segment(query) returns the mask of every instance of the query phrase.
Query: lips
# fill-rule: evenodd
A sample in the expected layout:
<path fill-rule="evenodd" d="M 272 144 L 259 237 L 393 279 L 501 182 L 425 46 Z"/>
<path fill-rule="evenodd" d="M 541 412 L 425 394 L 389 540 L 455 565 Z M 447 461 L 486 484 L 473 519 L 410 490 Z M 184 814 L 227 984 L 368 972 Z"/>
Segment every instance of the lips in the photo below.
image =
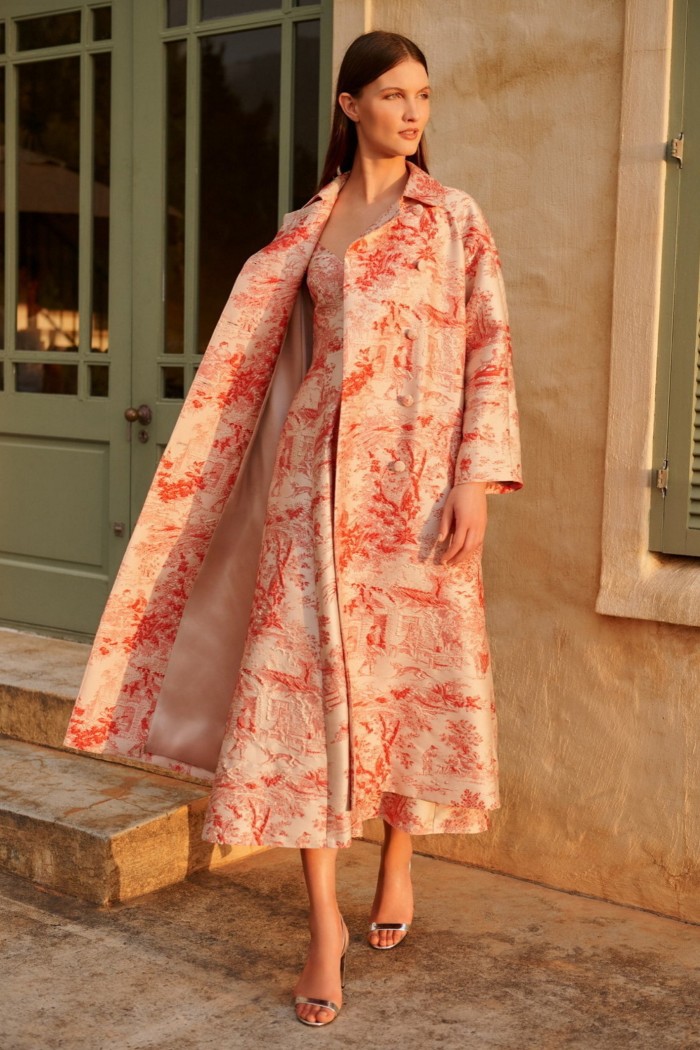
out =
<path fill-rule="evenodd" d="M 417 137 L 419 133 L 417 129 L 408 130 L 399 132 L 399 134 L 405 137 L 409 138 L 413 138 Z"/>

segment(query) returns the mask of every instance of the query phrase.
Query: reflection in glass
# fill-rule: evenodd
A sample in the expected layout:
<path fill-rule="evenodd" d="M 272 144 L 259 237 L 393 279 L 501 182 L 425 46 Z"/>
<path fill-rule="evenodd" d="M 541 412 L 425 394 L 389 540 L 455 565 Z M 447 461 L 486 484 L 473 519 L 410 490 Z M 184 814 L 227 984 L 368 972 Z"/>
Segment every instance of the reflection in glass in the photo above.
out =
<path fill-rule="evenodd" d="M 184 399 L 184 368 L 177 366 L 166 366 L 161 368 L 161 397 L 164 399 Z"/>
<path fill-rule="evenodd" d="M 168 0 L 167 5 L 167 26 L 170 27 L 183 25 L 187 24 L 187 0 Z"/>
<path fill-rule="evenodd" d="M 164 353 L 182 353 L 184 349 L 184 276 L 185 262 L 184 239 L 185 197 L 186 91 L 186 41 L 173 41 L 166 44 L 166 75 L 167 79 L 166 122 L 167 163 L 166 178 L 166 258 L 164 318 Z"/>
<path fill-rule="evenodd" d="M 77 43 L 80 41 L 81 21 L 81 11 L 74 11 L 25 19 L 16 20 L 17 38 L 17 50 L 25 50 Z"/>
<path fill-rule="evenodd" d="M 66 394 L 73 395 L 77 394 L 78 366 L 73 365 L 31 362 L 31 363 L 15 363 L 15 388 L 17 392 Z"/>
<path fill-rule="evenodd" d="M 198 350 L 203 353 L 238 273 L 245 259 L 271 240 L 277 228 L 280 67 L 280 26 L 203 37 L 201 41 L 200 186 L 199 208 Z"/>
<path fill-rule="evenodd" d="M 205 20 L 269 10 L 279 8 L 281 4 L 280 0 L 201 0 L 201 19 Z"/>
<path fill-rule="evenodd" d="M 320 21 L 315 19 L 310 21 L 297 22 L 294 28 L 294 100 L 293 123 L 293 168 L 292 209 L 298 209 L 313 195 L 317 180 L 319 103 Z"/>
<path fill-rule="evenodd" d="M 97 8 L 93 10 L 93 40 L 107 40 L 111 38 L 111 7 L 107 6 L 105 7 Z"/>
<path fill-rule="evenodd" d="M 94 85 L 94 112 L 93 211 L 93 223 L 91 351 L 104 352 L 109 351 L 108 308 L 109 276 L 110 156 L 111 61 L 111 53 L 104 52 L 93 55 Z"/>
<path fill-rule="evenodd" d="M 77 351 L 79 332 L 78 304 L 79 118 L 79 56 L 23 64 L 17 67 L 18 85 L 18 294 L 16 318 L 16 344 L 18 349 Z"/>
<path fill-rule="evenodd" d="M 4 121 L 5 113 L 5 66 L 0 68 L 0 350 L 4 348 L 5 312 L 5 125 Z"/>
<path fill-rule="evenodd" d="M 109 393 L 109 369 L 108 365 L 89 365 L 89 396 L 94 397 L 107 397 Z"/>

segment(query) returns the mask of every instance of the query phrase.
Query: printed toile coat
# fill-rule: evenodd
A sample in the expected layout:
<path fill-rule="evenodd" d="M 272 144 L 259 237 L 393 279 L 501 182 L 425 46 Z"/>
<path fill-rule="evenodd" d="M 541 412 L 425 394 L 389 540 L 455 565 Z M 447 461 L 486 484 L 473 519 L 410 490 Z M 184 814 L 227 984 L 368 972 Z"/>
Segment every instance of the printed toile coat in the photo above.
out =
<path fill-rule="evenodd" d="M 269 680 L 245 667 L 245 643 L 253 611 L 262 605 L 274 616 L 274 598 L 256 585 L 268 494 L 279 438 L 292 399 L 311 363 L 313 313 L 304 272 L 347 174 L 338 175 L 303 207 L 286 215 L 274 240 L 247 260 L 232 289 L 157 470 L 102 616 L 64 742 L 77 750 L 118 755 L 214 781 L 204 836 L 213 841 L 319 846 L 345 843 L 339 828 L 351 808 L 354 821 L 375 815 L 382 792 L 486 811 L 499 807 L 495 711 L 481 572 L 481 546 L 457 566 L 440 564 L 449 540 L 437 541 L 441 512 L 453 484 L 487 481 L 487 493 L 506 493 L 522 486 L 519 433 L 507 313 L 498 255 L 482 211 L 466 192 L 445 186 L 408 160 L 409 176 L 397 212 L 389 222 L 352 243 L 344 260 L 343 378 L 338 423 L 332 534 L 317 537 L 337 604 L 339 632 L 316 625 L 315 643 L 296 679 L 286 672 L 298 641 L 285 638 L 284 622 L 269 649 Z M 280 703 L 264 702 L 267 686 L 285 690 Z"/>

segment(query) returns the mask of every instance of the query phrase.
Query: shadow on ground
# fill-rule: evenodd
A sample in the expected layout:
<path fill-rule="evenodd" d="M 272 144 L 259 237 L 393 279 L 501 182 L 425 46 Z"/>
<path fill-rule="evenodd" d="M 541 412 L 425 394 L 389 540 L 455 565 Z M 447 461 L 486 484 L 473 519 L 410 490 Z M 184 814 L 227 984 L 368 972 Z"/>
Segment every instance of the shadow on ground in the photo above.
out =
<path fill-rule="evenodd" d="M 290 990 L 303 961 L 307 937 L 304 887 L 297 852 L 278 848 L 215 871 L 195 874 L 183 883 L 116 906 L 100 907 L 45 891 L 21 879 L 0 874 L 0 939 L 3 979 L 0 1043 L 4 1050 L 248 1050 L 307 1047 L 310 1042 L 365 1048 L 509 1050 L 700 1048 L 700 929 L 644 912 L 549 890 L 521 881 L 418 855 L 413 863 L 417 915 L 406 942 L 393 952 L 374 952 L 363 942 L 378 860 L 378 846 L 357 841 L 339 857 L 340 900 L 351 935 L 343 1010 L 331 1027 L 314 1031 L 294 1020 Z"/>

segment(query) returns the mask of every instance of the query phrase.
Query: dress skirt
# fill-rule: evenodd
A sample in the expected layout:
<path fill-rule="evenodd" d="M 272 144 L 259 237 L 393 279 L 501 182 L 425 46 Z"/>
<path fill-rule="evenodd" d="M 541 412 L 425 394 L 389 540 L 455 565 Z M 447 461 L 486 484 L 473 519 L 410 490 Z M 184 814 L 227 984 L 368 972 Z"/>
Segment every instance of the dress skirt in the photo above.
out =
<path fill-rule="evenodd" d="M 350 807 L 349 737 L 361 743 L 362 725 L 353 726 L 348 702 L 332 540 L 334 504 L 336 447 L 343 377 L 343 305 L 344 261 L 318 243 L 307 266 L 306 283 L 314 307 L 312 360 L 294 396 L 280 435 L 269 492 L 254 594 L 245 645 L 203 831 L 203 839 L 214 842 L 296 846 L 350 846 L 351 838 L 361 836 L 363 821 L 376 816 L 411 834 L 472 833 L 488 829 L 488 811 L 408 797 L 380 789 Z M 316 764 L 302 770 L 295 769 L 298 754 L 309 755 L 311 740 Z M 396 203 L 368 229 L 390 221 L 398 207 Z M 295 777 L 289 778 L 280 773 L 280 754 Z"/>

